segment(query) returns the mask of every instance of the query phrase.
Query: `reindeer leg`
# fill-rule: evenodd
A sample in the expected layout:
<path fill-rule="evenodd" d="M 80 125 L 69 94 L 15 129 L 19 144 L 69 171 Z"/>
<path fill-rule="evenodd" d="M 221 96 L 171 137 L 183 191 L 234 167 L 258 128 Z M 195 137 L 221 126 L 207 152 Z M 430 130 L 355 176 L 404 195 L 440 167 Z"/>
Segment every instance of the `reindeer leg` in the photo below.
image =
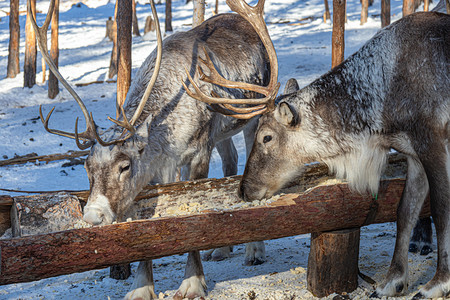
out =
<path fill-rule="evenodd" d="M 238 154 L 234 144 L 231 137 L 217 143 L 216 144 L 216 148 L 221 158 L 222 162 L 222 169 L 225 176 L 237 175 Z M 231 255 L 232 250 L 232 246 L 224 246 L 224 247 L 212 249 L 208 250 L 203 253 L 203 260 L 208 261 L 208 260 L 219 261 L 229 258 Z"/>
<path fill-rule="evenodd" d="M 186 266 L 184 279 L 175 295 L 174 295 L 173 299 L 178 300 L 185 299 L 183 298 L 193 299 L 197 297 L 205 297 L 207 288 L 199 251 L 193 251 L 189 252 Z M 201 149 L 193 158 L 188 168 L 190 171 L 190 180 L 205 178 L 207 177 L 209 169 L 209 162 L 212 150 L 212 147 L 207 146 L 206 149 Z"/>
<path fill-rule="evenodd" d="M 185 271 L 185 278 L 182 283 L 178 290 L 173 298 L 175 300 L 180 300 L 185 298 L 192 299 L 199 297 L 205 297 L 207 287 L 205 279 L 202 265 L 199 251 L 193 251 L 188 253 L 188 258 L 187 263 Z"/>
<path fill-rule="evenodd" d="M 264 241 L 257 242 L 247 243 L 245 249 L 245 254 L 244 265 L 248 266 L 253 265 L 258 265 L 263 263 L 266 261 L 265 250 L 265 246 Z M 246 151 L 247 159 L 250 154 L 251 149 L 252 149 L 255 136 L 256 129 L 258 124 L 258 120 L 251 120 L 249 124 L 243 129 L 246 147 Z"/>
<path fill-rule="evenodd" d="M 416 253 L 420 251 L 420 255 L 426 255 L 433 251 L 431 246 L 432 242 L 432 230 L 431 217 L 427 217 L 423 218 L 421 217 L 414 228 L 413 233 L 409 247 L 409 252 Z"/>
<path fill-rule="evenodd" d="M 438 257 L 437 264 L 437 269 L 433 278 L 415 295 L 413 299 L 434 298 L 450 296 L 450 145 L 447 144 L 442 147 L 433 147 L 433 152 L 423 156 L 423 162 L 430 185 L 430 198 L 431 210 L 436 229 Z"/>
<path fill-rule="evenodd" d="M 397 235 L 394 253 L 389 270 L 385 279 L 377 288 L 371 297 L 391 296 L 403 294 L 407 289 L 408 265 L 408 247 L 410 239 L 410 234 L 421 210 L 424 201 L 427 195 L 429 187 L 426 175 L 421 163 L 416 159 L 408 156 L 408 168 L 406 182 L 405 186 L 399 206 L 397 210 Z"/>
<path fill-rule="evenodd" d="M 152 268 L 152 260 L 147 261 L 141 261 L 138 266 L 137 273 L 133 282 L 132 286 L 131 291 L 127 293 L 124 299 L 126 300 L 139 299 L 143 300 L 152 299 L 158 299 L 154 292 L 154 288 Z"/>

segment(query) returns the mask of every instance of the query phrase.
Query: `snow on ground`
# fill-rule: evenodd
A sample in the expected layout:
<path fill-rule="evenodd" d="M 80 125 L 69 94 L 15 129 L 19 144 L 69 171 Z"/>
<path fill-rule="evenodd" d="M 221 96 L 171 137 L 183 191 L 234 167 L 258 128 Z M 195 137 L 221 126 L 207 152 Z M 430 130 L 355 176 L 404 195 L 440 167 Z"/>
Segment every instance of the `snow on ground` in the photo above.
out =
<path fill-rule="evenodd" d="M 41 103 L 45 112 L 56 106 L 52 119 L 52 127 L 73 132 L 75 118 L 82 114 L 68 92 L 64 89 L 55 100 L 47 99 L 47 84 L 42 82 L 41 60 L 39 55 L 37 65 L 37 85 L 30 89 L 23 87 L 23 72 L 13 79 L 5 79 L 7 62 L 9 33 L 9 19 L 4 11 L 9 11 L 9 1 L 0 0 L 0 138 L 0 158 L 5 159 L 34 152 L 40 155 L 78 150 L 73 140 L 49 134 L 43 128 L 38 117 L 38 108 Z M 220 262 L 204 262 L 209 294 L 207 299 L 251 299 L 255 295 L 257 299 L 315 299 L 306 289 L 306 271 L 309 248 L 309 234 L 265 242 L 268 262 L 262 265 L 249 267 L 243 266 L 244 246 L 236 246 L 231 258 Z M 331 22 L 323 23 L 323 0 L 268 0 L 266 4 L 266 20 L 279 57 L 279 79 L 283 86 L 289 78 L 295 77 L 303 87 L 328 70 L 331 63 Z M 104 38 L 106 20 L 113 15 L 114 5 L 104 0 L 85 0 L 84 4 L 72 6 L 78 1 L 62 0 L 60 18 L 60 71 L 73 84 L 106 79 L 112 44 Z M 0 299 L 121 299 L 129 289 L 134 276 L 124 281 L 117 281 L 109 278 L 109 268 L 47 279 L 29 283 L 15 284 L 0 287 Z M 33 163 L 16 166 L 0 167 L 0 188 L 7 189 L 32 190 L 88 189 L 88 179 L 82 166 L 62 167 L 63 161 L 37 165 Z M 395 235 L 395 224 L 387 223 L 362 227 L 360 253 L 360 270 L 377 281 L 382 279 L 387 270 L 393 250 Z M 347 3 L 348 22 L 346 26 L 345 57 L 349 56 L 380 29 L 380 4 L 377 0 L 369 10 L 369 21 L 361 26 L 359 21 L 360 7 L 359 1 L 353 0 Z M 115 85 L 105 83 L 76 88 L 89 110 L 93 112 L 96 122 L 103 128 L 109 126 L 106 116 L 115 114 Z M 187 255 L 179 255 L 154 260 L 155 289 L 160 298 L 172 297 L 182 280 Z M 436 251 L 426 257 L 410 254 L 410 276 L 409 297 L 433 276 L 436 262 Z M 143 37 L 133 37 L 133 74 L 155 46 L 155 36 L 151 33 Z M 173 26 L 175 31 L 189 30 L 191 24 L 192 4 L 185 4 L 185 0 L 173 0 Z M 359 288 L 348 296 L 353 299 L 367 299 L 373 290 L 371 285 L 361 281 Z M 150 6 L 139 0 L 137 11 L 141 33 L 146 17 L 150 12 Z M 220 159 L 215 152 L 211 162 L 210 177 L 222 177 Z M 243 172 L 245 151 L 242 136 L 238 136 L 234 139 L 240 155 L 239 172 Z M 397 20 L 401 15 L 401 0 L 392 0 L 391 5 L 392 21 Z M 21 15 L 20 61 L 23 65 L 25 15 Z M 46 12 L 49 0 L 38 1 L 36 9 Z M 164 25 L 164 5 L 157 5 L 160 22 Z M 214 1 L 207 1 L 207 17 L 211 16 Z M 300 18 L 315 17 L 311 20 L 301 21 L 302 25 L 294 25 L 279 21 L 287 20 L 293 23 L 300 23 Z M 224 0 L 220 0 L 220 12 L 229 12 Z M 26 10 L 26 1 L 20 0 L 20 10 Z M 38 21 L 41 25 L 46 15 L 38 14 Z M 0 194 L 12 194 L 1 190 Z"/>

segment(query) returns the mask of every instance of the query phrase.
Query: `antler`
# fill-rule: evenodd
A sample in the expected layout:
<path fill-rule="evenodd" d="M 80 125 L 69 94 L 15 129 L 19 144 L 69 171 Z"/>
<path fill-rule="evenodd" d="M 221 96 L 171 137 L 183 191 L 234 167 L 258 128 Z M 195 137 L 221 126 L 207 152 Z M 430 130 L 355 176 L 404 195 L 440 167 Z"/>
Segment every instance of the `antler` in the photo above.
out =
<path fill-rule="evenodd" d="M 270 81 L 267 87 L 252 84 L 232 81 L 226 79 L 217 72 L 205 48 L 203 49 L 205 54 L 206 59 L 199 58 L 200 62 L 204 64 L 210 71 L 210 76 L 206 75 L 199 65 L 198 70 L 201 80 L 210 83 L 229 88 L 237 88 L 259 93 L 264 95 L 264 98 L 244 99 L 220 98 L 214 92 L 210 97 L 202 92 L 199 87 L 192 78 L 187 69 L 186 72 L 188 78 L 195 91 L 190 90 L 184 82 L 182 82 L 187 94 L 196 99 L 203 102 L 214 105 L 213 109 L 219 112 L 236 118 L 247 119 L 274 109 L 274 102 L 280 85 L 277 81 L 278 73 L 278 65 L 276 53 L 268 32 L 263 16 L 264 0 L 260 0 L 253 8 L 243 1 L 231 0 L 226 0 L 229 7 L 247 20 L 253 27 L 259 36 L 265 47 L 269 57 L 270 65 Z M 242 108 L 236 107 L 231 104 L 247 104 L 253 106 Z"/>
<path fill-rule="evenodd" d="M 63 131 L 48 128 L 48 121 L 55 107 L 54 106 L 44 121 L 42 110 L 42 106 L 40 106 L 39 113 L 45 129 L 51 133 L 63 136 L 76 139 L 77 144 L 80 149 L 86 149 L 93 145 L 94 139 L 92 131 L 96 129 L 92 119 L 90 119 L 89 114 L 84 104 L 81 99 L 58 71 L 58 69 L 48 54 L 47 41 L 47 31 L 52 17 L 55 4 L 55 0 L 51 0 L 49 10 L 43 25 L 40 27 L 37 25 L 30 1 L 28 1 L 27 6 L 28 13 L 32 25 L 36 34 L 38 45 L 42 55 L 52 72 L 65 87 L 78 103 L 84 115 L 86 122 L 86 131 L 80 134 L 75 133 L 75 134 Z M 79 138 L 80 138 L 86 142 L 80 143 Z"/>
<path fill-rule="evenodd" d="M 34 16 L 29 0 L 27 6 L 28 13 L 37 38 L 39 48 L 44 59 L 53 73 L 74 98 L 80 107 L 86 120 L 86 130 L 79 134 L 78 131 L 78 117 L 75 123 L 75 133 L 71 133 L 59 130 L 49 128 L 48 123 L 52 113 L 55 108 L 54 106 L 44 120 L 42 112 L 42 105 L 39 110 L 40 117 L 45 129 L 51 133 L 75 139 L 77 146 L 81 149 L 85 149 L 91 147 L 96 139 L 102 146 L 107 146 L 123 142 L 135 133 L 135 129 L 134 124 L 141 114 L 149 95 L 156 80 L 160 68 L 162 56 L 162 40 L 160 30 L 159 22 L 153 0 L 150 0 L 152 9 L 153 16 L 157 25 L 157 59 L 154 72 L 147 87 L 144 95 L 138 107 L 133 116 L 131 122 L 128 122 L 123 107 L 121 106 L 123 121 L 115 120 L 108 117 L 111 121 L 124 128 L 121 138 L 108 142 L 104 142 L 100 137 L 96 129 L 96 125 L 93 118 L 92 113 L 89 113 L 82 100 L 60 73 L 53 61 L 48 54 L 47 41 L 47 32 L 52 16 L 55 4 L 55 0 L 51 0 L 49 10 L 43 25 L 39 27 Z M 129 134 L 123 137 L 128 130 Z M 80 139 L 84 141 L 80 143 Z"/>

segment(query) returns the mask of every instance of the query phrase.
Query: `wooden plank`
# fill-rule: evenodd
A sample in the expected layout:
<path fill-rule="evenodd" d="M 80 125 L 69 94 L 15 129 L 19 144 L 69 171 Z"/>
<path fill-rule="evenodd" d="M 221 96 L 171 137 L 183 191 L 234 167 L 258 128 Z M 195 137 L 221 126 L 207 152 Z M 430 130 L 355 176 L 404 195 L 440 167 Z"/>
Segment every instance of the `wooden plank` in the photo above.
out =
<path fill-rule="evenodd" d="M 372 223 L 395 221 L 397 205 L 404 187 L 404 180 L 400 179 L 382 180 L 377 200 L 351 192 L 346 184 L 341 184 L 318 186 L 300 195 L 290 194 L 269 205 L 226 211 L 209 211 L 199 214 L 149 220 L 141 220 L 110 225 L 79 229 L 40 235 L 4 240 L 0 240 L 1 259 L 0 284 L 31 281 L 54 276 L 102 268 L 112 265 L 141 260 L 153 259 L 165 256 L 247 242 L 279 238 L 312 232 L 336 230 L 363 226 L 371 212 L 371 208 L 376 208 Z M 422 215 L 429 215 L 429 208 L 427 204 Z"/>

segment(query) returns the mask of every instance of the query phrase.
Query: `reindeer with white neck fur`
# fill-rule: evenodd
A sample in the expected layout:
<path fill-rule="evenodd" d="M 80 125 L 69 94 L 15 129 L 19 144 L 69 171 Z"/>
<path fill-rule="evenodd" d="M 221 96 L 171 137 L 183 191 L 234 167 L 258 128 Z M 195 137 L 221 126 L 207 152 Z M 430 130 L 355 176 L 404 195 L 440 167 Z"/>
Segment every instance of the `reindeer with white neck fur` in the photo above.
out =
<path fill-rule="evenodd" d="M 432 215 L 436 226 L 438 251 L 437 269 L 434 277 L 415 295 L 413 299 L 444 297 L 450 295 L 450 15 L 431 12 L 411 14 L 381 30 L 358 51 L 332 70 L 298 91 L 279 97 L 274 105 L 275 97 L 267 100 L 267 107 L 257 106 L 251 114 L 241 112 L 234 104 L 251 104 L 253 100 L 241 101 L 206 96 L 198 87 L 188 93 L 198 100 L 220 106 L 222 112 L 251 118 L 258 113 L 267 113 L 260 118 L 255 141 L 245 169 L 239 192 L 244 199 L 251 200 L 269 197 L 300 174 L 305 163 L 322 160 L 340 177 L 346 178 L 354 189 L 363 193 L 377 193 L 380 176 L 391 148 L 407 155 L 408 168 L 406 183 L 398 210 L 396 245 L 390 268 L 384 281 L 380 283 L 372 296 L 393 296 L 403 294 L 408 288 L 408 246 L 411 231 L 417 219 L 426 196 L 430 193 Z"/>
<path fill-rule="evenodd" d="M 86 130 L 78 134 L 78 118 L 75 124 L 75 133 L 48 128 L 53 108 L 46 118 L 40 113 L 45 129 L 51 133 L 75 139 L 79 149 L 91 149 L 85 164 L 90 184 L 90 195 L 84 210 L 84 220 L 94 225 L 110 224 L 115 220 L 122 220 L 139 192 L 148 183 L 165 183 L 174 181 L 178 169 L 183 168 L 187 179 L 207 178 L 211 151 L 217 145 L 220 154 L 229 162 L 224 173 L 237 172 L 231 160 L 235 159 L 231 137 L 244 128 L 248 150 L 252 145 L 257 120 L 239 120 L 213 111 L 208 106 L 189 97 L 181 85 L 180 80 L 189 82 L 185 70 L 194 75 L 198 65 L 214 66 L 230 80 L 243 81 L 254 86 L 253 94 L 260 93 L 267 96 L 268 89 L 257 85 L 267 83 L 270 74 L 277 74 L 276 64 L 270 62 L 274 52 L 266 51 L 268 38 L 264 34 L 260 38 L 252 19 L 262 18 L 262 14 L 246 19 L 236 14 L 223 14 L 214 17 L 188 32 L 174 34 L 162 41 L 159 26 L 157 30 L 158 46 L 145 61 L 139 70 L 128 92 L 125 107 L 120 107 L 120 117 L 116 120 L 108 118 L 115 123 L 101 135 L 98 131 L 93 118 L 80 98 L 61 75 L 48 54 L 46 36 L 54 6 L 53 0 L 45 21 L 41 28 L 32 17 L 32 25 L 37 34 L 40 50 L 50 68 L 78 103 L 86 121 Z M 174 299 L 202 297 L 206 295 L 206 286 L 199 251 L 189 252 L 184 279 Z M 151 261 L 140 263 L 131 291 L 126 295 L 126 299 L 151 299 L 155 297 Z M 201 88 L 205 93 L 242 99 L 248 97 L 248 93 L 242 90 L 226 89 L 206 83 Z M 259 263 L 264 261 L 264 246 L 261 241 L 248 247 L 245 263 Z M 220 75 L 212 73 L 201 77 L 215 79 Z M 249 16 L 251 11 L 243 8 L 240 14 Z M 152 10 L 156 21 L 158 17 L 152 0 Z M 27 7 L 31 16 L 31 5 Z"/>

